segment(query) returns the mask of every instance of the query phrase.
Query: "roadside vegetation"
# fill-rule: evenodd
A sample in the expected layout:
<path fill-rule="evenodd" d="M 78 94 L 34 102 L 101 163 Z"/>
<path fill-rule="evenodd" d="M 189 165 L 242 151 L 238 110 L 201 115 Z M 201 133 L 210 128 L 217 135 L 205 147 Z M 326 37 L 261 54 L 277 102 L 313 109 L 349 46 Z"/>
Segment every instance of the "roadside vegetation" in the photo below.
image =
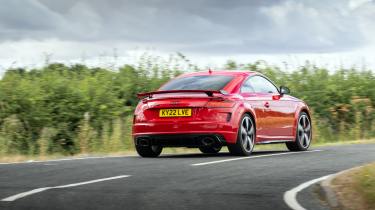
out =
<path fill-rule="evenodd" d="M 46 63 L 45 67 L 31 69 L 19 68 L 9 68 L 0 80 L 0 157 L 25 156 L 74 155 L 78 154 L 120 152 L 128 151 L 133 149 L 133 143 L 131 137 L 132 113 L 138 101 L 136 93 L 158 89 L 160 85 L 183 72 L 200 70 L 182 55 L 179 54 L 168 60 L 146 55 L 141 58 L 138 64 L 132 65 L 124 65 L 119 68 L 110 67 L 106 68 L 92 68 L 81 64 L 67 65 L 56 63 Z M 346 69 L 342 68 L 334 70 L 318 67 L 308 63 L 294 70 L 283 71 L 278 67 L 269 65 L 262 61 L 249 64 L 238 64 L 229 60 L 224 69 L 236 69 L 260 71 L 272 79 L 279 85 L 287 85 L 291 90 L 291 95 L 301 98 L 308 103 L 313 113 L 314 141 L 318 143 L 335 142 L 343 142 L 351 140 L 370 139 L 375 137 L 375 73 L 368 69 Z"/>
<path fill-rule="evenodd" d="M 344 173 L 337 177 L 333 181 L 332 186 L 343 208 L 349 210 L 356 210 L 360 209 L 363 210 L 367 210 L 374 209 L 375 203 L 375 163 L 373 163 L 368 165 L 350 170 Z"/>

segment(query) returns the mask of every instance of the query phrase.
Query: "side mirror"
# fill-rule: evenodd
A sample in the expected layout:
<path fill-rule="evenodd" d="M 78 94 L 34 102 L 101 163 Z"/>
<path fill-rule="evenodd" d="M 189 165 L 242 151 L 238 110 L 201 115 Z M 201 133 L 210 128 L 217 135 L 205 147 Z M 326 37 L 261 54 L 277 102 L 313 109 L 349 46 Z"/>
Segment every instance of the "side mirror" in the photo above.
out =
<path fill-rule="evenodd" d="M 289 88 L 284 86 L 280 86 L 280 94 L 282 95 L 287 94 L 291 93 L 290 92 Z"/>

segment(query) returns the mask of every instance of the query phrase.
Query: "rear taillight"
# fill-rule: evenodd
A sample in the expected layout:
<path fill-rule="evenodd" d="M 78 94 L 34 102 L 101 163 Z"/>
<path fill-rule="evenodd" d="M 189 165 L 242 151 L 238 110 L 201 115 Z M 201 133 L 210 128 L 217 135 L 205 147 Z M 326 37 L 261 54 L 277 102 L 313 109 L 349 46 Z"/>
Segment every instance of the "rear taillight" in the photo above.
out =
<path fill-rule="evenodd" d="M 230 108 L 234 106 L 235 102 L 230 100 L 212 100 L 208 102 L 207 101 L 206 107 L 211 108 Z"/>
<path fill-rule="evenodd" d="M 144 122 L 146 121 L 145 115 L 143 113 L 139 113 L 136 115 L 134 115 L 133 120 L 133 124 Z"/>

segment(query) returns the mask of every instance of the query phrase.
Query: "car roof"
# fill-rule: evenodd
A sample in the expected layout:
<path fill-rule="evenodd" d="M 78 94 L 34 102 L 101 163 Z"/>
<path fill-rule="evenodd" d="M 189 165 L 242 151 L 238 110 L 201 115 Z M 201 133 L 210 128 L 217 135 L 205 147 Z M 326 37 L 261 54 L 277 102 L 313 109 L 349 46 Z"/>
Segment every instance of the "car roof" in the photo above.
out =
<path fill-rule="evenodd" d="M 203 71 L 190 73 L 186 73 L 181 75 L 180 77 L 193 76 L 214 75 L 225 75 L 242 76 L 247 76 L 255 74 L 258 74 L 258 72 L 245 70 L 208 70 L 207 71 Z"/>

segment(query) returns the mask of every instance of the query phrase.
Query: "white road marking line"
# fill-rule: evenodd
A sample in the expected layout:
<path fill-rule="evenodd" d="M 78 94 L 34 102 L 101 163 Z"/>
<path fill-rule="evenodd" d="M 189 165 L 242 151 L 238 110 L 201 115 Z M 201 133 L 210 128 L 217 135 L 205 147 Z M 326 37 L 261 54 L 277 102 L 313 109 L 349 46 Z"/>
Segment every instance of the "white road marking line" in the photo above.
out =
<path fill-rule="evenodd" d="M 316 183 L 324 180 L 328 178 L 334 174 L 330 174 L 332 175 L 328 175 L 315 179 L 309 181 L 301 184 L 294 188 L 284 193 L 284 198 L 283 196 L 284 201 L 291 209 L 296 210 L 307 210 L 299 204 L 296 198 L 297 194 L 304 189 Z"/>
<path fill-rule="evenodd" d="M 32 195 L 38 193 L 48 190 L 53 189 L 57 189 L 74 187 L 82 185 L 85 185 L 100 182 L 112 180 L 117 179 L 125 178 L 131 176 L 129 175 L 119 175 L 121 176 L 117 176 L 99 179 L 83 182 L 76 183 L 65 185 L 50 187 L 46 187 L 34 189 L 29 191 L 17 194 L 3 199 L 0 201 L 9 202 L 14 201 L 21 198 Z"/>
<path fill-rule="evenodd" d="M 233 161 L 247 159 L 251 159 L 264 157 L 275 156 L 286 155 L 290 155 L 295 154 L 302 153 L 319 152 L 324 150 L 310 150 L 310 151 L 292 152 L 279 153 L 269 154 L 263 155 L 251 156 L 236 158 L 220 160 L 214 161 L 206 162 L 191 164 L 193 166 L 198 166 L 214 164 L 220 163 Z"/>
<path fill-rule="evenodd" d="M 125 155 L 121 156 L 107 156 L 91 157 L 87 157 L 73 158 L 69 158 L 59 159 L 51 160 L 39 161 L 29 160 L 25 162 L 14 162 L 4 163 L 0 163 L 0 165 L 5 165 L 18 164 L 22 164 L 39 163 L 51 162 L 68 161 L 78 160 L 93 159 L 101 159 L 112 158 L 129 157 L 138 157 L 135 155 Z"/>

